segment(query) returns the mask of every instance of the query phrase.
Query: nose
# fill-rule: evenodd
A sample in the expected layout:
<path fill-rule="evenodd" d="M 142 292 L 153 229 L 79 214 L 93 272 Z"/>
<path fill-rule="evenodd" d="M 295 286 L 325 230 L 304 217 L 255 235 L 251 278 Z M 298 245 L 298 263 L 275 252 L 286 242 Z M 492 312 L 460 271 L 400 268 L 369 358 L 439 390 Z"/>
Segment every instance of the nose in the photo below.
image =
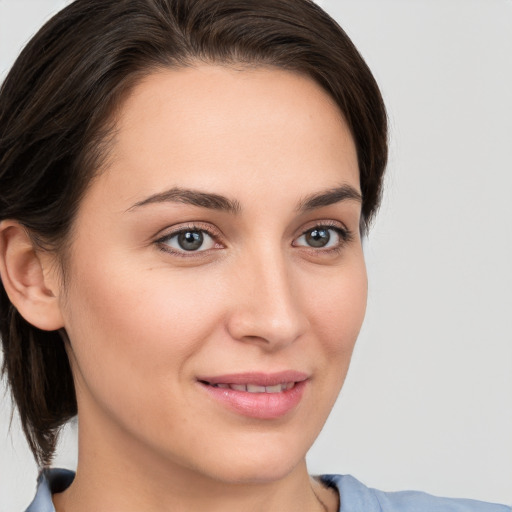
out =
<path fill-rule="evenodd" d="M 236 279 L 234 285 L 236 292 L 233 296 L 233 304 L 227 323 L 227 327 L 231 337 L 237 340 L 259 344 L 267 350 L 274 350 L 285 347 L 298 339 L 307 331 L 309 324 L 306 313 L 301 305 L 300 284 L 282 254 L 277 251 L 262 251 L 244 259 L 235 275 Z"/>

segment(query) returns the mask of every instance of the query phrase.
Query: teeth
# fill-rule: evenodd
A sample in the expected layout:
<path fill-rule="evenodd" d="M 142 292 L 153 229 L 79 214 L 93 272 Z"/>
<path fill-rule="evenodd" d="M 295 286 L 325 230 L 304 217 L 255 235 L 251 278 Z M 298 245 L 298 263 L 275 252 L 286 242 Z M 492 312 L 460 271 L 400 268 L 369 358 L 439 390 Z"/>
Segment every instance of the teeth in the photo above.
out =
<path fill-rule="evenodd" d="M 264 393 L 266 392 L 266 388 L 265 386 L 261 386 L 249 384 L 247 386 L 247 391 L 251 393 Z"/>
<path fill-rule="evenodd" d="M 269 386 L 265 387 L 265 392 L 270 393 L 278 393 L 283 391 L 285 385 L 281 384 L 277 384 L 279 385 Z"/>
<path fill-rule="evenodd" d="M 222 383 L 218 384 L 213 384 L 213 387 L 223 388 L 225 389 L 229 388 L 238 391 L 242 391 L 252 393 L 279 393 L 291 389 L 295 386 L 295 382 L 291 382 L 287 383 L 284 383 L 271 386 L 264 386 L 252 384 L 242 385 L 244 384 L 226 384 Z"/>

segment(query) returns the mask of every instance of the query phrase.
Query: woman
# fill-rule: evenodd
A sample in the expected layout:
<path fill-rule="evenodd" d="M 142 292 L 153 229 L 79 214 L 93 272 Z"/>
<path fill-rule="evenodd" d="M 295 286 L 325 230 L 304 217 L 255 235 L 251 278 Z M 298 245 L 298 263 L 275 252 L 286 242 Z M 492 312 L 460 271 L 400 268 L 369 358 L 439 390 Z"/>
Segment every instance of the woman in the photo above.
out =
<path fill-rule="evenodd" d="M 37 495 L 29 510 L 276 510 L 445 510 L 506 511 L 508 507 L 461 500 L 443 500 L 416 493 L 390 495 L 368 489 L 351 477 L 309 477 L 304 456 L 319 432 L 341 388 L 366 308 L 366 279 L 361 240 L 377 208 L 387 153 L 385 108 L 372 75 L 345 34 L 325 13 L 309 1 L 132 1 L 78 0 L 52 19 L 27 46 L 4 83 L 0 100 L 0 219 L 1 329 L 6 371 L 28 440 L 43 470 Z M 76 474 L 49 469 L 59 427 L 79 413 L 79 460 Z"/>

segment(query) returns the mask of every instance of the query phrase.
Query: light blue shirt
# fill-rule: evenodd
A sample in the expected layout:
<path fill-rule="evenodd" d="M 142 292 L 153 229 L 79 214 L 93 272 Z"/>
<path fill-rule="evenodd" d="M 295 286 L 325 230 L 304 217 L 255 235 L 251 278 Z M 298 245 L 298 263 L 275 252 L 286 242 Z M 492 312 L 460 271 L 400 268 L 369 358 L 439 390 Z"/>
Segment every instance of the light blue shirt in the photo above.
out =
<path fill-rule="evenodd" d="M 512 512 L 512 508 L 508 506 L 463 499 L 441 498 L 435 497 L 425 493 L 414 491 L 392 492 L 384 492 L 369 488 L 350 475 L 322 475 L 322 480 L 325 484 L 338 490 L 341 502 L 339 512 Z M 74 478 L 74 473 L 68 470 L 60 469 L 50 469 L 42 472 L 38 480 L 38 486 L 36 496 L 25 512 L 55 512 L 51 497 L 53 493 L 61 492 L 69 486 Z"/>

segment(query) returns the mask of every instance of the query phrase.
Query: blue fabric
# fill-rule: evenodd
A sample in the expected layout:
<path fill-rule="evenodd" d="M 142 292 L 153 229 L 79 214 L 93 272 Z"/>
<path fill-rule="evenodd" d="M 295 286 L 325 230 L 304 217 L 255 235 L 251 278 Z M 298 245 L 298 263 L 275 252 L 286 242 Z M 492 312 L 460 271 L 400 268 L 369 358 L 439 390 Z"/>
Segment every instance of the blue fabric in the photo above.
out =
<path fill-rule="evenodd" d="M 38 484 L 36 494 L 33 501 L 26 510 L 26 512 L 55 512 L 52 500 L 51 495 L 55 493 L 64 491 L 72 482 L 75 476 L 74 472 L 64 469 L 54 468 L 56 469 L 47 469 L 41 472 L 38 479 Z"/>
<path fill-rule="evenodd" d="M 512 512 L 512 508 L 504 505 L 486 503 L 479 501 L 463 499 L 441 498 L 417 491 L 385 492 L 369 488 L 350 475 L 325 475 L 321 477 L 325 483 L 338 489 L 340 497 L 340 507 L 339 512 Z"/>
<path fill-rule="evenodd" d="M 325 484 L 338 490 L 341 502 L 339 512 L 512 512 L 512 508 L 508 506 L 488 503 L 472 500 L 444 498 L 439 498 L 420 492 L 413 491 L 393 492 L 384 492 L 369 488 L 351 476 L 345 475 L 322 475 L 322 480 Z M 42 472 L 39 477 L 36 496 L 25 512 L 55 512 L 51 497 L 52 493 L 61 492 L 69 486 L 74 478 L 74 473 L 68 470 L 60 469 L 50 469 Z"/>

